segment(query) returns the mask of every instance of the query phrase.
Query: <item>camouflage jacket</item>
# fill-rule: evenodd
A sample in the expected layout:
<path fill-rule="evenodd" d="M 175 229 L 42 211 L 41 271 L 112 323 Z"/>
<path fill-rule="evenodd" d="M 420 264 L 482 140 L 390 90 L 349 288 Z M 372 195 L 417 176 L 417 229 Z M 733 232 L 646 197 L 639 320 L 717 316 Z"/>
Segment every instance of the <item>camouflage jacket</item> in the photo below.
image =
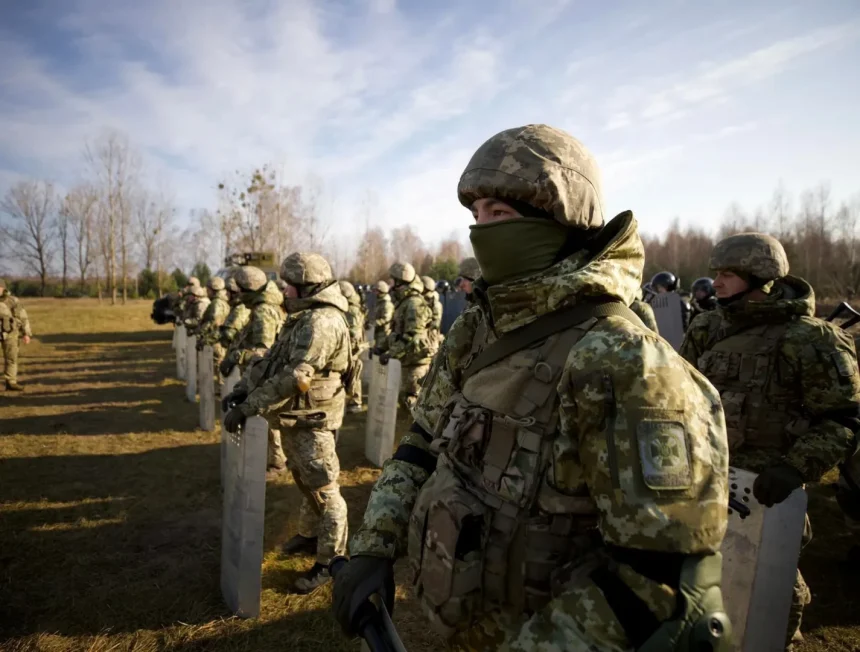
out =
<path fill-rule="evenodd" d="M 261 415 L 286 421 L 280 425 L 293 425 L 331 429 L 340 428 L 344 407 L 343 376 L 351 366 L 351 345 L 346 313 L 349 305 L 336 284 L 332 284 L 311 297 L 288 301 L 289 315 L 273 347 L 260 359 L 255 360 L 248 366 L 242 379 L 236 386 L 237 390 L 248 392 L 248 397 L 239 407 L 246 416 Z M 312 423 L 310 414 L 323 412 L 326 416 Z"/>
<path fill-rule="evenodd" d="M 382 350 L 387 349 L 389 336 L 391 331 L 391 323 L 394 313 L 394 306 L 390 296 L 387 292 L 387 294 L 377 295 L 374 313 L 374 342 L 376 347 Z"/>
<path fill-rule="evenodd" d="M 643 323 L 654 332 L 659 334 L 658 326 L 654 312 L 650 305 L 641 300 L 634 300 L 630 305 L 631 310 L 639 316 Z"/>
<path fill-rule="evenodd" d="M 28 316 L 26 311 L 15 296 L 6 291 L 0 299 L 0 326 L 0 331 L 2 331 L 2 336 L 16 337 L 21 336 L 32 337 L 32 333 Z"/>
<path fill-rule="evenodd" d="M 656 551 L 694 553 L 719 549 L 727 525 L 728 475 L 728 448 L 719 395 L 703 376 L 682 360 L 666 341 L 621 316 L 594 318 L 577 327 L 586 331 L 569 350 L 556 388 L 559 416 L 543 481 L 556 495 L 578 501 L 579 509 L 595 515 L 602 544 Z M 464 390 L 463 368 L 476 351 L 477 332 L 483 331 L 488 343 L 543 316 L 587 298 L 612 297 L 629 306 L 641 281 L 644 253 L 632 214 L 624 212 L 604 227 L 601 252 L 578 252 L 538 275 L 483 290 L 476 284 L 476 301 L 454 322 L 432 366 L 412 413 L 416 423 L 399 443 L 404 452 L 387 461 L 373 489 L 361 525 L 351 541 L 350 553 L 395 558 L 404 555 L 409 516 L 431 472 L 429 464 L 415 461 L 437 456 L 429 441 L 443 433 L 451 418 L 450 401 Z M 682 474 L 670 480 L 659 455 L 664 440 L 686 448 L 686 455 L 672 456 Z M 553 619 L 556 631 L 569 626 L 564 618 Z M 522 478 L 535 473 L 534 468 L 516 469 Z M 553 604 L 564 604 L 564 594 Z"/>
<path fill-rule="evenodd" d="M 348 300 L 348 309 L 346 315 L 350 336 L 353 355 L 359 355 L 365 347 L 365 328 L 364 313 L 361 307 L 359 296 L 355 295 Z"/>
<path fill-rule="evenodd" d="M 858 372 L 854 340 L 837 326 L 814 317 L 815 303 L 813 288 L 801 278 L 788 276 L 776 282 L 768 298 L 762 301 L 740 301 L 697 316 L 689 328 L 680 352 L 689 361 L 703 371 L 722 394 L 730 436 L 732 465 L 758 472 L 771 465 L 788 464 L 800 471 L 806 481 L 818 481 L 824 473 L 844 459 L 858 430 L 857 416 L 860 405 L 860 376 Z"/>
<path fill-rule="evenodd" d="M 251 310 L 240 301 L 233 306 L 220 329 L 220 339 L 222 346 L 229 347 L 236 337 L 245 327 L 250 320 Z"/>
<path fill-rule="evenodd" d="M 243 369 L 254 356 L 262 356 L 274 343 L 285 318 L 285 313 L 282 306 L 283 295 L 274 282 L 269 281 L 261 292 L 251 293 L 250 304 L 250 315 L 248 323 L 232 342 L 226 357 L 228 364 L 239 365 Z"/>
<path fill-rule="evenodd" d="M 437 332 L 441 332 L 441 328 L 443 313 L 443 307 L 437 291 L 433 290 L 434 291 L 425 292 L 424 296 L 428 306 L 430 308 L 432 317 L 430 323 L 430 327 Z"/>
<path fill-rule="evenodd" d="M 414 366 L 429 363 L 433 344 L 429 337 L 428 328 L 432 321 L 432 313 L 423 296 L 423 283 L 417 275 L 415 280 L 408 286 L 402 290 L 393 315 L 387 350 L 390 357 L 401 361 L 404 366 Z"/>
<path fill-rule="evenodd" d="M 203 318 L 210 303 L 209 297 L 198 297 L 193 295 L 189 295 L 186 300 L 185 308 L 183 318 L 183 323 L 185 324 L 189 334 L 196 334 Z"/>
<path fill-rule="evenodd" d="M 226 290 L 219 290 L 211 301 L 204 314 L 198 330 L 198 336 L 205 345 L 213 345 L 219 342 L 221 334 L 221 328 L 230 313 L 230 307 L 228 301 Z"/>

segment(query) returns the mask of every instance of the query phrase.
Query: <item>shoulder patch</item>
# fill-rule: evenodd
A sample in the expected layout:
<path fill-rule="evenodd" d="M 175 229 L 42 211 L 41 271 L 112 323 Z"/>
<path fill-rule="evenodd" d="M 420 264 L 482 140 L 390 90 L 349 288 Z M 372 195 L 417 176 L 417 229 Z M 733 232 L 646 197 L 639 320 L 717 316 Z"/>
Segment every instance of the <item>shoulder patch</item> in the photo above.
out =
<path fill-rule="evenodd" d="M 643 478 L 646 486 L 654 490 L 682 490 L 692 487 L 692 473 L 685 426 L 678 421 L 644 420 L 637 425 L 637 435 Z"/>

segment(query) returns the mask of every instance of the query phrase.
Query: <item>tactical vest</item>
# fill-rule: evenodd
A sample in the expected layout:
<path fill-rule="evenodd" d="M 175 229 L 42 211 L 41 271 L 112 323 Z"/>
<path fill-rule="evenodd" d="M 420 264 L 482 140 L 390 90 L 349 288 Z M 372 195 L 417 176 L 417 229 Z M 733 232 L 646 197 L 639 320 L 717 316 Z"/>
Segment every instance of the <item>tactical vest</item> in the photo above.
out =
<path fill-rule="evenodd" d="M 802 412 L 801 398 L 791 384 L 793 374 L 780 358 L 780 344 L 788 327 L 787 322 L 780 324 L 764 324 L 756 325 L 720 339 L 718 332 L 711 337 L 715 342 L 697 361 L 698 368 L 720 392 L 725 416 L 730 453 L 744 447 L 785 451 L 791 444 L 790 433 L 801 434 L 809 425 Z"/>
<path fill-rule="evenodd" d="M 12 333 L 15 329 L 15 319 L 11 310 L 11 309 L 5 300 L 0 299 L 0 331 L 4 336 Z"/>
<path fill-rule="evenodd" d="M 593 549 L 598 540 L 596 508 L 588 495 L 566 497 L 553 489 L 548 482 L 553 442 L 557 432 L 559 398 L 556 389 L 570 350 L 598 321 L 592 317 L 487 366 L 467 378 L 460 393 L 453 395 L 440 418 L 431 448 L 439 454 L 436 470 L 423 486 L 409 521 L 408 554 L 423 607 L 433 625 L 447 637 L 468 626 L 475 616 L 496 607 L 517 614 L 537 611 L 551 600 L 553 573 L 583 550 Z M 486 345 L 486 328 L 479 327 L 466 363 L 466 370 Z"/>

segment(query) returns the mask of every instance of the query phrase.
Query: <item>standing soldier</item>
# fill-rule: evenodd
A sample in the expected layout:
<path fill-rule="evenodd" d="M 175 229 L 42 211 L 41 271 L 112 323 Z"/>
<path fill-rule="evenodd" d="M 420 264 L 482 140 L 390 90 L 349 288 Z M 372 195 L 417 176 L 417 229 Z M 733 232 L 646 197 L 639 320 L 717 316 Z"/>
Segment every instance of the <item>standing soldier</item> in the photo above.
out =
<path fill-rule="evenodd" d="M 431 355 L 435 355 L 442 341 L 442 335 L 441 331 L 443 314 L 443 306 L 436 288 L 436 283 L 430 276 L 423 276 L 421 279 L 424 286 L 424 298 L 431 312 L 431 321 L 428 327 L 428 334 L 432 344 Z"/>
<path fill-rule="evenodd" d="M 660 333 L 654 312 L 651 306 L 643 300 L 643 292 L 641 288 L 638 291 L 634 300 L 630 305 L 631 310 L 640 318 L 645 325 L 655 333 Z"/>
<path fill-rule="evenodd" d="M 388 340 L 391 330 L 391 323 L 394 313 L 394 306 L 389 291 L 389 285 L 384 281 L 378 281 L 373 288 L 376 295 L 376 299 L 374 313 L 374 345 L 376 353 L 381 353 L 387 349 Z"/>
<path fill-rule="evenodd" d="M 250 311 L 248 323 L 233 341 L 220 367 L 221 375 L 226 377 L 237 364 L 243 376 L 246 368 L 252 359 L 263 356 L 274 343 L 285 318 L 283 305 L 284 297 L 274 282 L 268 281 L 265 273 L 258 268 L 250 266 L 242 266 L 233 277 L 242 292 L 242 301 Z M 281 441 L 281 436 L 279 430 L 270 428 L 268 450 L 268 470 L 278 472 L 286 469 L 286 463 Z M 230 404 L 225 401 L 222 407 L 226 407 Z"/>
<path fill-rule="evenodd" d="M 713 279 L 705 276 L 694 281 L 691 290 L 691 297 L 690 302 L 691 310 L 690 317 L 691 321 L 700 314 L 706 312 L 710 312 L 716 309 L 718 305 L 717 301 L 716 292 L 713 285 Z"/>
<path fill-rule="evenodd" d="M 457 288 L 465 293 L 468 305 L 473 302 L 473 283 L 481 276 L 481 270 L 479 265 L 477 259 L 473 257 L 469 257 L 462 260 L 459 265 L 458 271 Z"/>
<path fill-rule="evenodd" d="M 29 320 L 26 311 L 16 298 L 9 291 L 5 279 L 0 279 L 0 340 L 5 364 L 3 377 L 6 390 L 20 392 L 23 388 L 17 381 L 19 337 L 26 346 L 30 343 L 32 335 Z"/>
<path fill-rule="evenodd" d="M 717 244 L 710 257 L 710 269 L 716 272 L 714 283 L 719 309 L 699 315 L 691 325 L 680 352 L 706 376 L 721 393 L 725 414 L 732 466 L 758 473 L 752 493 L 767 508 L 784 501 L 792 491 L 809 482 L 817 482 L 827 472 L 846 458 L 860 424 L 857 417 L 860 404 L 860 384 L 854 344 L 850 336 L 834 325 L 815 318 L 814 289 L 803 279 L 788 275 L 789 265 L 783 246 L 773 237 L 758 233 L 744 233 L 728 237 Z M 812 598 L 798 569 L 787 638 L 799 640 L 802 609 Z M 804 540 L 812 536 L 807 524 Z"/>
<path fill-rule="evenodd" d="M 231 311 L 225 281 L 219 277 L 213 277 L 208 284 L 208 294 L 210 302 L 204 314 L 199 327 L 198 340 L 198 350 L 202 350 L 204 346 L 211 346 L 213 351 L 213 359 L 216 378 L 216 382 L 220 382 L 219 375 L 220 375 L 219 366 L 224 357 L 226 352 L 220 341 L 221 329 Z"/>
<path fill-rule="evenodd" d="M 395 307 L 387 348 L 379 360 L 385 365 L 390 357 L 399 360 L 402 366 L 399 400 L 404 407 L 411 408 L 417 399 L 423 378 L 427 373 L 432 356 L 432 346 L 428 333 L 428 327 L 432 320 L 432 314 L 423 296 L 424 285 L 410 263 L 395 262 L 388 270 L 392 278 Z"/>
<path fill-rule="evenodd" d="M 186 302 L 183 317 L 183 321 L 189 335 L 196 335 L 202 320 L 209 305 L 210 301 L 206 290 L 199 285 L 191 287 L 186 297 Z"/>
<path fill-rule="evenodd" d="M 189 300 L 195 290 L 200 288 L 200 284 L 197 277 L 191 276 L 184 287 L 179 290 L 179 301 L 175 311 L 176 319 L 176 324 L 184 324 L 184 321 L 188 307 Z"/>
<path fill-rule="evenodd" d="M 364 322 L 364 317 L 361 307 L 360 299 L 352 284 L 346 281 L 339 281 L 339 288 L 342 294 L 349 304 L 346 316 L 349 329 L 352 352 L 353 372 L 351 376 L 352 383 L 346 388 L 347 400 L 347 411 L 351 413 L 358 413 L 362 411 L 362 389 L 361 376 L 363 365 L 360 356 L 365 347 Z"/>
<path fill-rule="evenodd" d="M 662 294 L 673 293 L 678 294 L 678 290 L 680 286 L 679 279 L 672 273 L 665 270 L 654 275 L 648 285 L 649 299 L 657 295 Z M 680 306 L 682 327 L 684 331 L 688 328 L 691 320 L 690 315 L 690 306 L 686 300 L 682 296 Z"/>
<path fill-rule="evenodd" d="M 282 262 L 281 276 L 289 285 L 288 318 L 275 346 L 260 360 L 254 362 L 227 400 L 237 404 L 225 417 L 225 427 L 232 433 L 250 416 L 261 415 L 269 420 L 271 429 L 282 429 L 290 468 L 296 483 L 303 495 L 299 519 L 299 533 L 283 546 L 284 554 L 316 553 L 316 564 L 293 585 L 297 593 L 308 593 L 329 580 L 327 565 L 334 556 L 345 554 L 347 539 L 347 506 L 339 491 L 339 462 L 335 448 L 335 431 L 342 425 L 345 399 L 344 385 L 349 383 L 352 355 L 346 315 L 348 304 L 339 289 L 328 263 L 317 253 L 293 253 Z"/>
<path fill-rule="evenodd" d="M 239 333 L 244 329 L 250 319 L 250 310 L 242 301 L 242 293 L 234 277 L 236 270 L 233 270 L 225 284 L 231 309 L 220 330 L 220 343 L 224 350 L 222 359 Z"/>
<path fill-rule="evenodd" d="M 718 638 L 726 625 L 721 596 L 721 545 L 728 519 L 728 451 L 719 397 L 711 385 L 628 309 L 641 279 L 644 251 L 632 213 L 624 212 L 604 226 L 597 164 L 584 147 L 567 133 L 542 125 L 533 125 L 497 134 L 478 149 L 459 181 L 458 198 L 472 213 L 471 239 L 483 276 L 474 286 L 475 302 L 452 324 L 412 414 L 415 421 L 374 487 L 361 526 L 351 541 L 351 559 L 335 578 L 333 613 L 347 632 L 355 631 L 357 615 L 374 592 L 393 601 L 393 559 L 408 553 L 425 613 L 456 649 L 615 652 L 626 650 L 723 650 Z"/>

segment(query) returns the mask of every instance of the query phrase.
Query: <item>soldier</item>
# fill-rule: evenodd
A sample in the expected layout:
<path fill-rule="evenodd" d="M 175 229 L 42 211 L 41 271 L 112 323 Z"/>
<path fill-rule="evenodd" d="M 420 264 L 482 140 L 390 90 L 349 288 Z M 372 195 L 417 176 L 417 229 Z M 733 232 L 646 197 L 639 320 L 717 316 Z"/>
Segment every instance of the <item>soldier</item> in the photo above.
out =
<path fill-rule="evenodd" d="M 470 305 L 473 301 L 473 283 L 481 276 L 481 270 L 479 265 L 477 259 L 473 257 L 469 257 L 462 260 L 459 265 L 458 272 L 458 278 L 456 282 L 457 288 L 465 293 L 467 301 Z"/>
<path fill-rule="evenodd" d="M 200 323 L 197 342 L 198 350 L 202 350 L 204 346 L 212 346 L 213 360 L 216 377 L 216 381 L 220 382 L 220 373 L 219 366 L 227 352 L 221 343 L 221 329 L 231 311 L 224 279 L 219 277 L 213 277 L 208 284 L 208 295 L 210 302 Z"/>
<path fill-rule="evenodd" d="M 316 564 L 293 585 L 297 593 L 308 593 L 329 580 L 327 565 L 334 556 L 345 554 L 347 539 L 347 506 L 338 489 L 339 462 L 335 449 L 335 431 L 342 425 L 345 399 L 344 384 L 349 385 L 352 355 L 346 315 L 348 304 L 339 289 L 328 263 L 317 253 L 293 253 L 282 262 L 281 276 L 288 284 L 288 319 L 274 347 L 260 360 L 254 362 L 227 401 L 238 404 L 225 416 L 225 427 L 233 433 L 248 416 L 261 415 L 269 420 L 271 429 L 282 429 L 291 473 L 303 495 L 299 519 L 299 533 L 283 546 L 284 554 L 316 553 Z"/>
<path fill-rule="evenodd" d="M 225 355 L 231 344 L 246 325 L 250 319 L 250 310 L 242 301 L 242 293 L 233 275 L 239 270 L 234 270 L 227 279 L 225 285 L 231 309 L 220 330 L 220 342 L 225 351 Z"/>
<path fill-rule="evenodd" d="M 355 631 L 357 611 L 371 593 L 393 601 L 393 560 L 409 552 L 423 608 L 456 649 L 602 652 L 638 649 L 647 641 L 649 650 L 723 649 L 711 637 L 707 622 L 723 628 L 720 547 L 727 524 L 728 453 L 719 397 L 711 385 L 627 308 L 638 290 L 643 264 L 643 248 L 632 213 L 624 212 L 604 226 L 597 164 L 583 146 L 565 132 L 539 124 L 498 133 L 478 149 L 460 179 L 457 195 L 472 212 L 471 240 L 483 275 L 474 285 L 475 302 L 452 325 L 412 412 L 415 421 L 374 487 L 361 526 L 350 543 L 352 557 L 335 579 L 333 613 L 347 632 Z"/>
<path fill-rule="evenodd" d="M 691 310 L 690 317 L 691 321 L 700 314 L 706 312 L 711 312 L 717 308 L 717 303 L 716 292 L 713 285 L 713 279 L 706 277 L 698 278 L 692 285 L 690 302 Z"/>
<path fill-rule="evenodd" d="M 394 313 L 394 306 L 389 293 L 389 285 L 384 281 L 380 281 L 375 284 L 373 292 L 376 294 L 376 300 L 374 312 L 374 352 L 380 353 L 386 350 L 391 330 L 391 323 Z"/>
<path fill-rule="evenodd" d="M 242 266 L 233 277 L 242 292 L 242 301 L 250 312 L 248 323 L 234 339 L 220 367 L 221 374 L 225 378 L 237 364 L 242 375 L 252 359 L 263 356 L 274 343 L 285 318 L 282 294 L 274 282 L 269 281 L 263 271 L 253 266 Z M 286 469 L 286 462 L 279 430 L 270 428 L 268 448 L 268 470 L 276 473 Z"/>
<path fill-rule="evenodd" d="M 442 340 L 442 335 L 441 331 L 443 314 L 443 306 L 436 288 L 436 283 L 430 276 L 423 276 L 421 279 L 424 285 L 424 297 L 427 304 L 431 311 L 432 317 L 431 322 L 428 328 L 428 333 L 432 342 L 432 347 L 431 351 L 433 356 L 437 352 Z"/>
<path fill-rule="evenodd" d="M 682 345 L 681 354 L 711 380 L 723 397 L 732 466 L 758 473 L 752 493 L 767 508 L 785 500 L 794 489 L 820 480 L 823 474 L 845 459 L 860 425 L 857 418 L 860 401 L 860 383 L 853 339 L 838 327 L 816 318 L 813 288 L 803 279 L 789 275 L 789 265 L 783 246 L 773 237 L 758 233 L 744 233 L 725 238 L 715 246 L 710 259 L 710 269 L 716 272 L 714 283 L 719 309 L 699 315 L 693 322 Z M 798 570 L 787 638 L 798 641 L 803 607 L 811 601 L 811 594 Z M 807 527 L 806 541 L 811 535 Z"/>
<path fill-rule="evenodd" d="M 643 290 L 640 288 L 634 300 L 630 305 L 631 310 L 641 319 L 643 323 L 655 333 L 660 333 L 654 312 L 651 306 L 643 300 Z"/>
<path fill-rule="evenodd" d="M 9 292 L 7 283 L 4 279 L 0 279 L 0 343 L 4 359 L 4 373 L 3 377 L 6 391 L 23 391 L 23 386 L 17 382 L 19 339 L 26 345 L 30 343 L 32 335 L 29 319 L 26 311 L 16 298 Z"/>
<path fill-rule="evenodd" d="M 196 335 L 200 324 L 210 303 L 207 290 L 198 285 L 191 286 L 187 294 L 183 316 L 183 321 L 189 335 Z"/>
<path fill-rule="evenodd" d="M 348 302 L 347 319 L 353 356 L 352 363 L 354 371 L 351 375 L 352 382 L 350 386 L 346 388 L 347 396 L 347 412 L 352 413 L 358 413 L 362 411 L 362 391 L 361 374 L 363 366 L 360 356 L 365 347 L 365 325 L 359 297 L 352 284 L 346 281 L 340 281 L 339 286 L 341 293 Z"/>
<path fill-rule="evenodd" d="M 432 321 L 432 313 L 423 297 L 424 285 L 410 263 L 395 262 L 388 270 L 392 278 L 395 307 L 387 348 L 380 356 L 380 362 L 385 365 L 390 357 L 399 360 L 402 366 L 399 400 L 404 407 L 411 408 L 417 399 L 423 378 L 427 373 L 432 356 L 432 344 L 428 332 L 428 327 Z"/>

